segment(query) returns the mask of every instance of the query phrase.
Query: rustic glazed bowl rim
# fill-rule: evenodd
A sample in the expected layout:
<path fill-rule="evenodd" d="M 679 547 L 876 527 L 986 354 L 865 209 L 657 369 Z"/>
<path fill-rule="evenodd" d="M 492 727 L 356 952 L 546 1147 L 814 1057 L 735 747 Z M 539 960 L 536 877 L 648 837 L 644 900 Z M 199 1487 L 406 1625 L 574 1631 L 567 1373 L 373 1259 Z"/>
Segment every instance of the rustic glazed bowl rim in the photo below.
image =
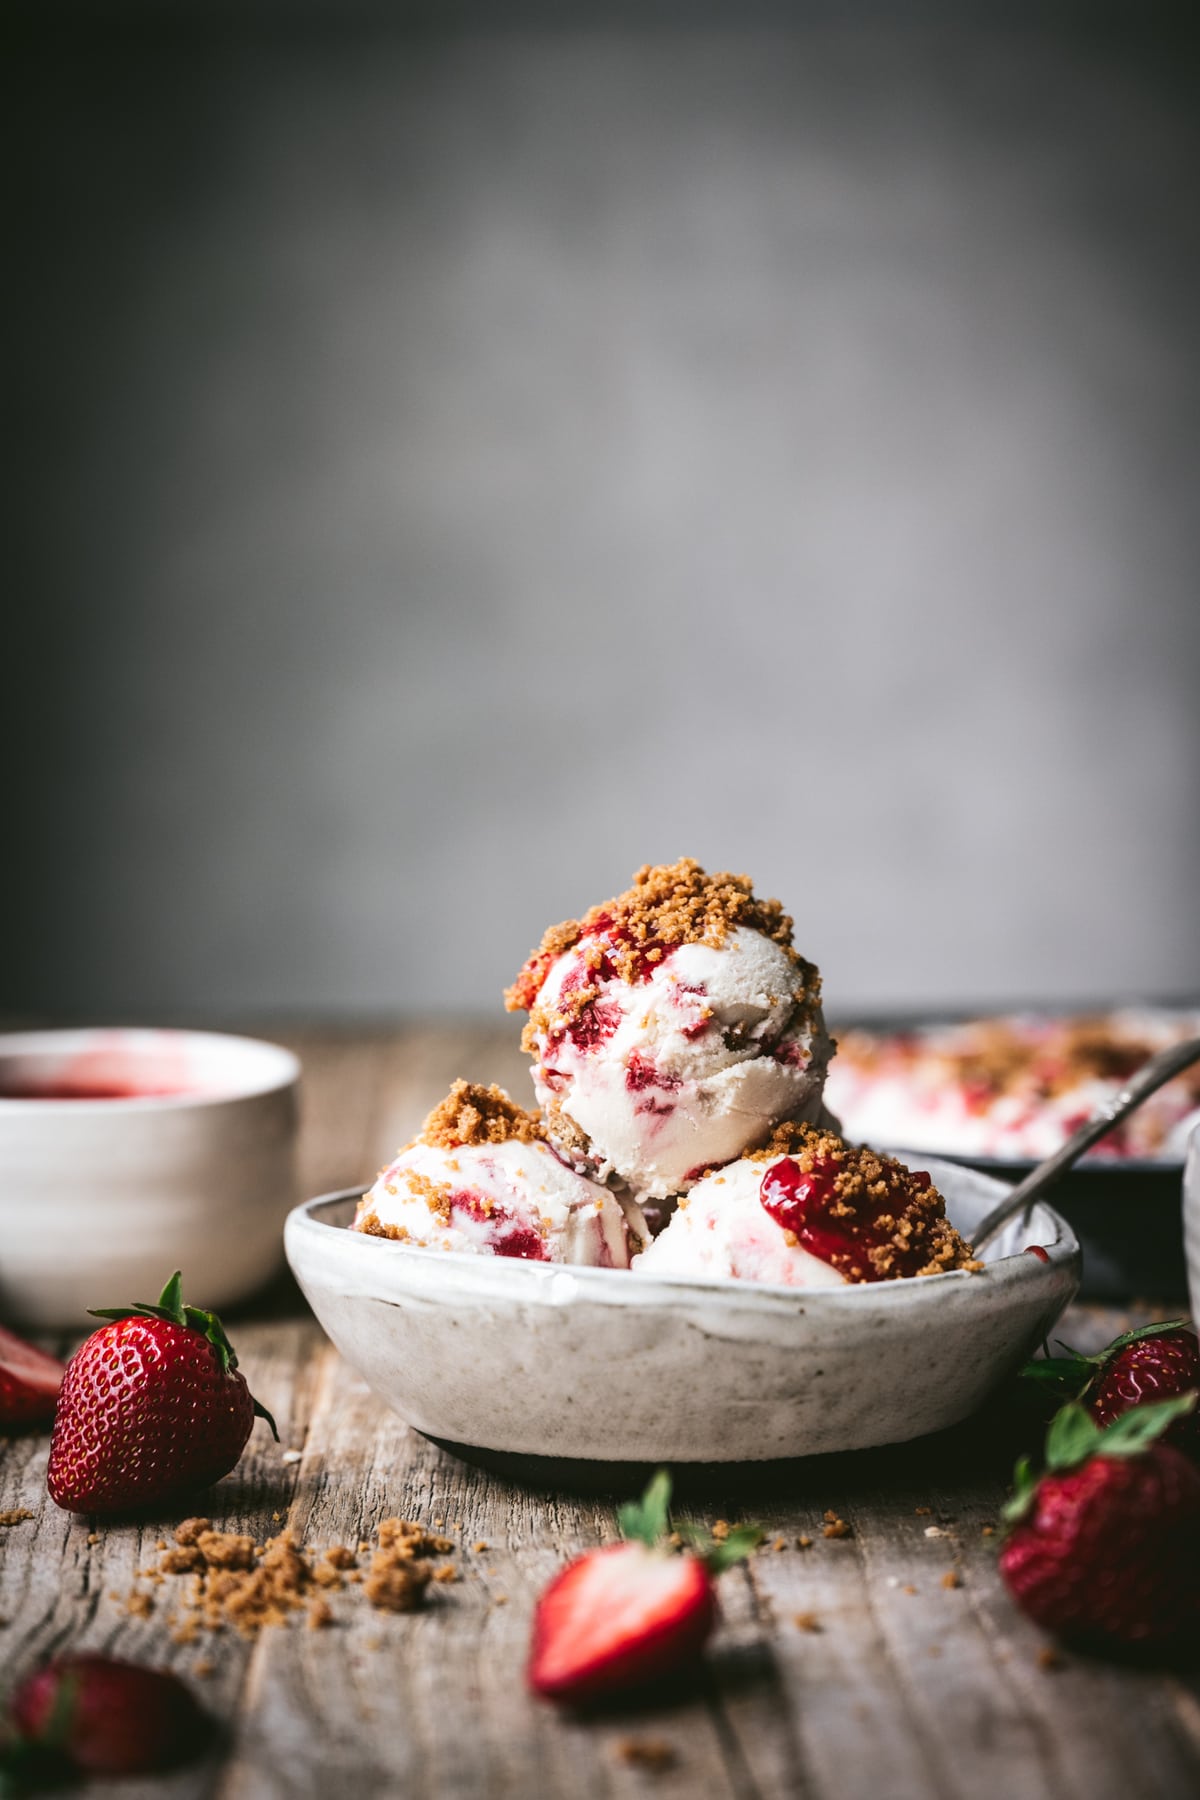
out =
<path fill-rule="evenodd" d="M 1078 1276 L 1081 1259 L 1080 1245 L 1068 1222 L 1045 1203 L 1035 1204 L 1027 1238 L 1046 1250 L 1047 1261 L 1021 1250 L 993 1259 L 980 1272 L 952 1271 L 904 1280 L 809 1289 L 721 1276 L 631 1275 L 629 1271 L 570 1264 L 533 1263 L 423 1247 L 350 1230 L 320 1214 L 361 1198 L 364 1188 L 352 1187 L 319 1195 L 297 1205 L 287 1217 L 285 1238 L 303 1235 L 313 1249 L 333 1232 L 339 1238 L 339 1262 L 355 1258 L 365 1287 L 372 1271 L 383 1284 L 385 1273 L 403 1265 L 446 1270 L 449 1279 L 490 1291 L 524 1281 L 528 1298 L 557 1304 L 576 1299 L 632 1304 L 684 1299 L 689 1294 L 703 1295 L 706 1303 L 751 1310 L 865 1307 L 872 1303 L 888 1308 L 923 1307 L 949 1283 L 974 1286 L 983 1297 L 995 1298 L 998 1286 L 1028 1290 L 1060 1282 L 1064 1275 Z M 951 1170 L 999 1189 L 1002 1184 L 953 1164 Z"/>

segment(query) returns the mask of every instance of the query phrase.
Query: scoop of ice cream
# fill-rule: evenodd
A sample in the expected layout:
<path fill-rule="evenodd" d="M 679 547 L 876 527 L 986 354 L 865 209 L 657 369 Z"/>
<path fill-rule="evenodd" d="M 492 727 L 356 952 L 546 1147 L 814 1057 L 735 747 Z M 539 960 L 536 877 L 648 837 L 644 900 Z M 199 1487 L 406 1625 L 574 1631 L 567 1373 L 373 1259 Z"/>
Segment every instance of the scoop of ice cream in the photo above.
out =
<path fill-rule="evenodd" d="M 553 1151 L 539 1117 L 515 1105 L 501 1089 L 479 1087 L 460 1081 L 427 1119 L 420 1134 L 381 1173 L 359 1206 L 353 1229 L 422 1246 L 525 1260 L 624 1268 L 629 1265 L 629 1242 L 623 1213 L 612 1193 L 570 1169 Z"/>
<path fill-rule="evenodd" d="M 946 1219 L 943 1199 L 927 1175 L 867 1149 L 850 1147 L 837 1135 L 802 1123 L 781 1126 L 765 1149 L 704 1177 L 681 1201 L 662 1233 L 632 1264 L 633 1272 L 653 1275 L 726 1276 L 798 1287 L 824 1287 L 895 1279 L 972 1267 L 970 1248 Z"/>
<path fill-rule="evenodd" d="M 574 1165 L 597 1179 L 624 1182 L 640 1201 L 685 1191 L 711 1167 L 724 1164 L 767 1137 L 779 1120 L 818 1117 L 831 1046 L 821 1013 L 818 972 L 791 947 L 791 923 L 775 901 L 757 901 L 745 876 L 709 875 L 688 859 L 674 865 L 640 870 L 629 892 L 548 934 L 507 996 L 509 1007 L 530 1010 L 522 1044 L 534 1055 L 534 1082 L 550 1135 Z"/>

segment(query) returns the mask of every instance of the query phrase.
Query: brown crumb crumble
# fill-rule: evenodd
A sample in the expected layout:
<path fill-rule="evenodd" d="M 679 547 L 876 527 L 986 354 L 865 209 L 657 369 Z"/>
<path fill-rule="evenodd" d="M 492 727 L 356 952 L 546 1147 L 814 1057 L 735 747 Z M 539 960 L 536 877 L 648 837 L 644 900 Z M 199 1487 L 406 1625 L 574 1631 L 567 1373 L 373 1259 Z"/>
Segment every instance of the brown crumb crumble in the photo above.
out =
<path fill-rule="evenodd" d="M 829 1129 L 791 1120 L 779 1124 L 763 1147 L 743 1153 L 747 1160 L 766 1163 L 787 1155 L 806 1173 L 836 1169 L 831 1215 L 851 1242 L 862 1235 L 864 1250 L 834 1251 L 826 1260 L 851 1283 L 905 1278 L 958 1270 L 978 1272 L 984 1265 L 973 1259 L 968 1245 L 946 1218 L 943 1197 L 934 1185 L 923 1185 L 917 1174 L 900 1163 L 865 1146 L 853 1146 Z"/>
<path fill-rule="evenodd" d="M 833 1511 L 827 1509 L 824 1515 L 824 1522 L 822 1534 L 825 1539 L 844 1539 L 853 1535 L 851 1526 Z"/>
<path fill-rule="evenodd" d="M 814 1612 L 799 1612 L 794 1615 L 794 1622 L 797 1628 L 808 1633 L 819 1633 L 824 1629 L 818 1617 Z"/>
<path fill-rule="evenodd" d="M 0 1511 L 0 1527 L 11 1527 L 35 1517 L 34 1513 L 29 1509 L 21 1507 Z"/>
<path fill-rule="evenodd" d="M 449 1149 L 473 1145 L 498 1144 L 513 1140 L 527 1143 L 544 1140 L 546 1135 L 544 1124 L 538 1114 L 518 1106 L 504 1090 L 494 1084 L 487 1087 L 457 1079 L 446 1098 L 427 1116 L 417 1140 L 433 1147 Z"/>
<path fill-rule="evenodd" d="M 676 1766 L 679 1758 L 675 1749 L 667 1740 L 649 1738 L 639 1739 L 627 1738 L 619 1741 L 616 1747 L 616 1753 L 620 1760 L 629 1766 L 643 1769 L 654 1774 L 665 1773 Z"/>
<path fill-rule="evenodd" d="M 249 1638 L 265 1627 L 285 1623 L 291 1614 L 304 1609 L 310 1629 L 322 1629 L 335 1621 L 326 1595 L 362 1578 L 355 1566 L 358 1552 L 346 1545 L 331 1545 L 319 1557 L 299 1546 L 288 1529 L 260 1544 L 248 1535 L 214 1530 L 208 1518 L 186 1519 L 175 1531 L 176 1544 L 163 1552 L 152 1580 L 172 1575 L 189 1577 L 182 1601 L 184 1616 L 172 1634 L 177 1643 L 193 1643 L 202 1631 L 220 1631 L 228 1625 Z M 448 1580 L 456 1574 L 452 1567 L 435 1571 L 430 1558 L 447 1555 L 454 1547 L 450 1541 L 406 1520 L 388 1519 L 379 1524 L 378 1543 L 364 1588 L 370 1603 L 383 1610 L 402 1612 L 417 1608 L 431 1579 Z M 153 1605 L 149 1595 L 137 1589 L 126 1598 L 126 1610 L 147 1614 Z"/>
<path fill-rule="evenodd" d="M 509 1011 L 531 1011 L 551 965 L 583 938 L 605 933 L 606 946 L 596 945 L 596 965 L 605 952 L 623 980 L 632 982 L 639 967 L 659 960 L 666 949 L 694 941 L 718 947 L 735 925 L 754 929 L 784 948 L 804 972 L 804 988 L 813 1003 L 819 996 L 818 972 L 799 957 L 792 945 L 793 922 L 777 900 L 757 900 L 748 876 L 722 872 L 710 875 L 692 858 L 683 858 L 671 865 L 645 865 L 634 874 L 632 887 L 611 900 L 591 908 L 582 920 L 569 920 L 548 929 L 504 997 Z"/>
<path fill-rule="evenodd" d="M 944 1589 L 951 1590 L 961 1588 L 962 1584 L 961 1576 L 955 1571 L 951 1570 L 944 1573 L 941 1579 L 941 1584 Z"/>
<path fill-rule="evenodd" d="M 1038 1651 L 1036 1660 L 1039 1668 L 1047 1672 L 1057 1671 L 1065 1667 L 1065 1660 L 1057 1650 L 1050 1646 L 1044 1646 Z"/>

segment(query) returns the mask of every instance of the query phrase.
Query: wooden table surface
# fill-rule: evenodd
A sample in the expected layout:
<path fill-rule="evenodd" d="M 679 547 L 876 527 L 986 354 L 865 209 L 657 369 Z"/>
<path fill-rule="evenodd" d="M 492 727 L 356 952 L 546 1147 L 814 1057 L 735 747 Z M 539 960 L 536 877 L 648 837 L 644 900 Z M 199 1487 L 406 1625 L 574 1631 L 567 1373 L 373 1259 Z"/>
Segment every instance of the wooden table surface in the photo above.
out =
<path fill-rule="evenodd" d="M 1035 1445 L 1037 1430 L 1016 1403 L 998 1405 L 969 1426 L 914 1446 L 829 1459 L 688 1492 L 686 1510 L 694 1519 L 756 1519 L 767 1529 L 766 1547 L 723 1581 L 723 1622 L 702 1678 L 651 1706 L 590 1719 L 566 1718 L 526 1695 L 521 1672 L 536 1593 L 567 1556 L 614 1536 L 613 1499 L 526 1491 L 454 1460 L 390 1415 L 330 1346 L 288 1282 L 230 1322 L 245 1373 L 280 1425 L 279 1447 L 260 1425 L 240 1466 L 204 1502 L 216 1525 L 266 1538 L 285 1519 L 305 1544 L 357 1543 L 389 1514 L 436 1524 L 459 1545 L 460 1580 L 435 1587 L 424 1610 L 404 1616 L 374 1611 L 359 1586 L 333 1596 L 334 1625 L 309 1631 L 302 1615 L 247 1642 L 230 1631 L 187 1645 L 172 1635 L 168 1590 L 138 1578 L 179 1514 L 94 1530 L 45 1498 L 46 1437 L 17 1437 L 3 1448 L 0 1509 L 31 1508 L 34 1518 L 0 1531 L 0 1658 L 7 1677 L 72 1646 L 171 1665 L 194 1683 L 225 1729 L 208 1760 L 166 1779 L 106 1785 L 111 1800 L 349 1796 L 768 1796 L 1046 1800 L 1169 1800 L 1200 1794 L 1200 1677 L 1117 1668 L 1071 1656 L 1044 1667 L 1045 1639 L 1014 1611 L 996 1575 L 994 1524 L 1016 1449 Z M 307 1075 L 301 1178 L 310 1193 L 362 1181 L 415 1127 L 457 1074 L 529 1090 L 512 1028 L 275 1032 L 302 1054 Z M 1128 1318 L 1077 1308 L 1064 1335 L 1100 1344 Z M 820 1533 L 826 1507 L 848 1522 L 853 1535 L 828 1541 Z M 147 1616 L 130 1612 L 126 1597 L 139 1587 L 151 1597 Z"/>

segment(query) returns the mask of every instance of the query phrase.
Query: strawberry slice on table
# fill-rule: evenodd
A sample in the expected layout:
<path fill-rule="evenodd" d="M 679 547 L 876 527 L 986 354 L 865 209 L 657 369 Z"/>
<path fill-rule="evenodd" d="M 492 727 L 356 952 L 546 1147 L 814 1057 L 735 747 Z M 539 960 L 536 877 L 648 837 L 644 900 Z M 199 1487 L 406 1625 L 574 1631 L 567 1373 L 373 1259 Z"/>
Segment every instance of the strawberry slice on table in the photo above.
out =
<path fill-rule="evenodd" d="M 1136 1405 L 1165 1400 L 1200 1387 L 1200 1342 L 1188 1321 L 1180 1319 L 1145 1326 L 1119 1335 L 1105 1349 L 1091 1356 L 1069 1351 L 1065 1356 L 1037 1358 L 1023 1368 L 1021 1375 L 1062 1395 L 1082 1400 L 1095 1421 L 1105 1427 Z M 1200 1412 L 1193 1411 L 1178 1418 L 1169 1429 L 1169 1441 L 1179 1448 L 1200 1456 Z"/>
<path fill-rule="evenodd" d="M 210 1733 L 209 1719 L 186 1686 L 171 1673 L 94 1654 L 73 1654 L 33 1671 L 18 1687 L 11 1702 L 9 1728 L 0 1759 L 0 1780 L 6 1775 L 21 1788 L 50 1784 L 72 1773 L 120 1775 L 160 1771 L 174 1766 L 194 1756 Z"/>
<path fill-rule="evenodd" d="M 671 1482 L 667 1471 L 658 1471 L 641 1500 L 621 1508 L 618 1517 L 624 1541 L 588 1552 L 561 1571 L 543 1592 L 535 1610 L 528 1680 L 535 1692 L 559 1702 L 581 1705 L 623 1690 L 654 1684 L 697 1661 L 717 1619 L 716 1576 L 749 1553 L 762 1536 L 757 1527 L 740 1528 L 718 1544 L 691 1532 L 692 1548 L 675 1549 L 668 1543 Z"/>
<path fill-rule="evenodd" d="M 0 1428 L 18 1428 L 45 1421 L 53 1416 L 65 1370 L 62 1363 L 0 1326 Z"/>
<path fill-rule="evenodd" d="M 1162 1437 L 1172 1424 L 1195 1410 L 1196 1393 L 1130 1409 L 1104 1430 L 1077 1401 L 1062 1408 L 1051 1424 L 1046 1443 L 1046 1470 L 1038 1479 L 1027 1457 L 1017 1466 L 1014 1497 L 1004 1514 L 1012 1530 L 1000 1553 L 999 1571 L 1018 1605 L 1038 1624 L 1066 1640 L 1086 1646 L 1164 1651 L 1183 1646 L 1200 1631 L 1200 1469 Z"/>
<path fill-rule="evenodd" d="M 156 1304 L 93 1313 L 109 1321 L 86 1340 L 66 1366 L 51 1443 L 47 1483 L 52 1500 L 67 1511 L 111 1515 L 148 1506 L 209 1485 L 230 1471 L 241 1456 L 256 1416 L 264 1418 L 277 1438 L 274 1421 L 250 1394 L 232 1347 L 216 1314 L 182 1303 L 180 1273 L 174 1273 Z"/>

